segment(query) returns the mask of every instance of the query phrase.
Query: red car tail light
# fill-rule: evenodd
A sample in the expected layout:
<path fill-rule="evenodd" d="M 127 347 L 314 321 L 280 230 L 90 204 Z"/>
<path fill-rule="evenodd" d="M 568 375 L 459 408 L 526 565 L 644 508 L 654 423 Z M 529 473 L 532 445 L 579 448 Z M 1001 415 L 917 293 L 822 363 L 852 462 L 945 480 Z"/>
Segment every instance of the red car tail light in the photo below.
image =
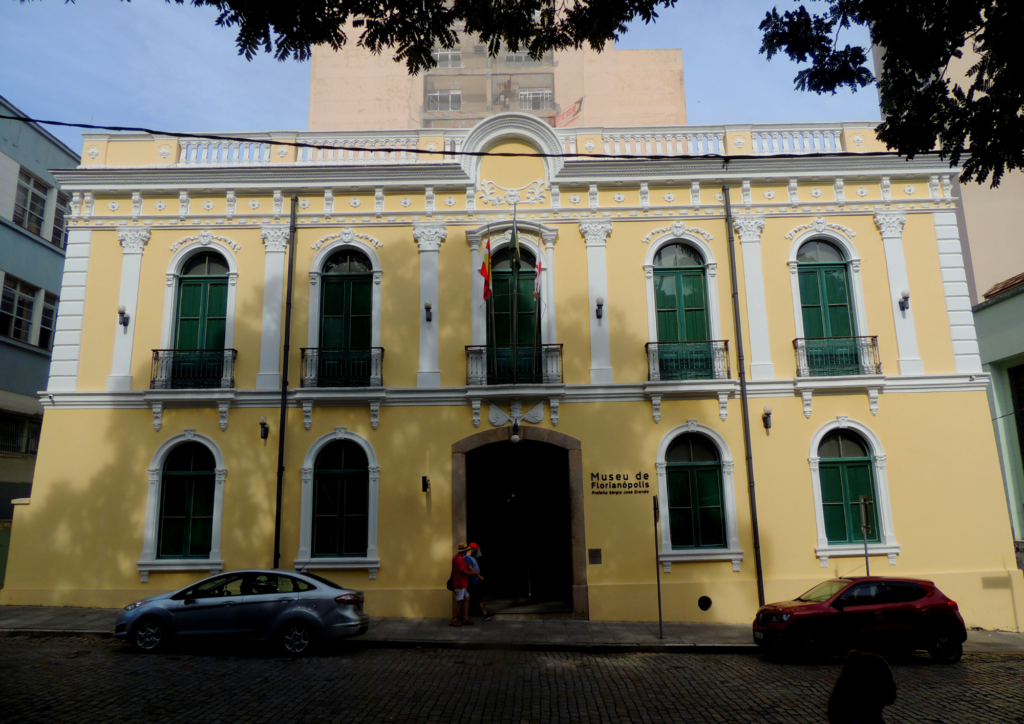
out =
<path fill-rule="evenodd" d="M 959 610 L 958 604 L 954 601 L 950 600 L 951 601 L 947 601 L 947 603 L 953 610 L 958 612 Z"/>
<path fill-rule="evenodd" d="M 334 599 L 337 604 L 342 605 L 358 605 L 360 601 L 359 597 L 355 594 L 350 593 L 348 594 L 343 594 L 338 596 Z"/>

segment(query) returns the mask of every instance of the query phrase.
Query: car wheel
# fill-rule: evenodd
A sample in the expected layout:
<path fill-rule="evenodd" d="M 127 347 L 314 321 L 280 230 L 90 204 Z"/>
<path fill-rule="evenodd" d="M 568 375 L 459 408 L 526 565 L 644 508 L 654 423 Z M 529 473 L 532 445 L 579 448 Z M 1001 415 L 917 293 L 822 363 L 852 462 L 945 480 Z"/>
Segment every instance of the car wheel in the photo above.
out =
<path fill-rule="evenodd" d="M 819 634 L 814 630 L 806 630 L 799 633 L 794 639 L 789 649 L 790 658 L 798 662 L 816 663 L 825 657 L 825 650 Z"/>
<path fill-rule="evenodd" d="M 281 649 L 287 656 L 301 656 L 311 652 L 315 644 L 315 638 L 313 630 L 306 622 L 300 620 L 287 622 L 284 626 L 281 635 Z"/>
<path fill-rule="evenodd" d="M 130 636 L 130 642 L 136 649 L 148 653 L 152 653 L 160 650 L 165 647 L 168 636 L 166 626 L 159 618 L 146 618 L 139 621 L 134 627 Z"/>
<path fill-rule="evenodd" d="M 933 661 L 942 664 L 955 664 L 960 660 L 963 654 L 963 650 L 962 643 L 950 633 L 941 633 L 934 640 L 929 649 L 929 653 Z"/>

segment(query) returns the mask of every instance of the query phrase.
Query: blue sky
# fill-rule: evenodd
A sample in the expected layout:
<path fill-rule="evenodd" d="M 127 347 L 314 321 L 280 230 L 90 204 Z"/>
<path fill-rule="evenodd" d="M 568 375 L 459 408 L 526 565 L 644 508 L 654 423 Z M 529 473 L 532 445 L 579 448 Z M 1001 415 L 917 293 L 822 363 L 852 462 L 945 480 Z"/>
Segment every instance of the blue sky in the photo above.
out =
<path fill-rule="evenodd" d="M 292 61 L 281 63 L 266 55 L 250 62 L 236 54 L 233 31 L 214 26 L 215 11 L 142 0 L 128 4 L 112 0 L 81 0 L 76 4 L 45 0 L 24 4 L 10 0 L 0 3 L 0 93 L 30 116 L 49 119 L 183 131 L 241 131 L 306 129 L 308 117 L 309 64 Z M 683 48 L 689 123 L 698 124 L 877 120 L 877 97 L 873 88 L 830 96 L 817 96 L 792 90 L 797 66 L 779 57 L 769 63 L 758 53 L 760 34 L 756 27 L 773 0 L 681 0 L 675 8 L 663 12 L 656 25 L 635 25 L 619 43 L 618 48 Z M 77 130 L 49 126 L 49 130 L 75 150 L 81 148 Z M 841 42 L 863 42 L 867 33 L 849 30 Z"/>

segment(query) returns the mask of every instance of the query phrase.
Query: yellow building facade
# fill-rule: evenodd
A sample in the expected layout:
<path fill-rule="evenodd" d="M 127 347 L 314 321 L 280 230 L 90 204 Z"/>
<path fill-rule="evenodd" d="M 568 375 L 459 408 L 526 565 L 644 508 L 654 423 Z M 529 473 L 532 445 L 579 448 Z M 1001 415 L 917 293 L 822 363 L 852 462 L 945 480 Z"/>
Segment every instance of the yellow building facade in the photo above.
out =
<path fill-rule="evenodd" d="M 660 567 L 666 620 L 748 622 L 758 606 L 756 558 L 744 440 L 733 294 L 739 298 L 764 592 L 768 601 L 792 598 L 826 577 L 863 573 L 864 551 L 856 504 L 864 495 L 871 505 L 871 573 L 928 578 L 959 603 L 968 626 L 1020 630 L 1024 619 L 1024 581 L 1016 567 L 961 255 L 950 170 L 935 156 L 907 161 L 881 152 L 868 125 L 630 129 L 554 129 L 532 116 L 506 113 L 467 130 L 398 132 L 357 149 L 344 133 L 327 148 L 296 148 L 304 134 L 203 141 L 128 134 L 86 136 L 82 167 L 57 175 L 73 197 L 67 261 L 33 496 L 17 507 L 3 603 L 116 607 L 219 571 L 273 565 L 280 394 L 289 260 L 294 263 L 279 566 L 309 570 L 364 591 L 371 615 L 446 616 L 452 595 L 445 589 L 454 542 L 480 542 L 489 579 L 508 595 L 562 601 L 579 617 L 610 621 L 657 618 L 656 569 Z M 294 242 L 289 226 L 292 195 L 298 198 Z M 480 269 L 489 253 L 491 300 Z M 511 251 L 514 201 L 520 251 Z M 666 158 L 605 159 L 601 154 Z"/>

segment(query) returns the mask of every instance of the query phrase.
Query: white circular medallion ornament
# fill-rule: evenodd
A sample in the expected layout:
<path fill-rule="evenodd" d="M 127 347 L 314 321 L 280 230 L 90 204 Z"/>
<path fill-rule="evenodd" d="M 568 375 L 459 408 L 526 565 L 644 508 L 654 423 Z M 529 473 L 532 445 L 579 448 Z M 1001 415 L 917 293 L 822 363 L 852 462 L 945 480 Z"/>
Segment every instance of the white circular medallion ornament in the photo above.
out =
<path fill-rule="evenodd" d="M 722 192 L 719 192 L 715 194 L 715 199 L 718 201 L 723 201 L 724 199 Z"/>
<path fill-rule="evenodd" d="M 352 208 L 356 208 L 360 206 L 362 204 L 361 203 L 360 199 L 354 197 L 352 198 L 351 198 L 349 203 Z"/>
<path fill-rule="evenodd" d="M 908 195 L 913 195 L 915 192 L 915 187 L 911 185 L 908 185 L 904 187 L 904 193 Z"/>
<path fill-rule="evenodd" d="M 159 149 L 159 155 L 164 158 L 168 157 L 170 153 L 170 149 L 166 146 L 161 146 Z"/>
<path fill-rule="evenodd" d="M 409 207 L 411 204 L 411 200 L 407 197 L 402 197 L 400 200 L 400 205 L 403 207 Z"/>
<path fill-rule="evenodd" d="M 505 202 L 510 205 L 515 205 L 519 203 L 521 199 L 520 194 L 515 190 L 510 190 L 505 195 Z"/>
<path fill-rule="evenodd" d="M 856 190 L 856 194 L 861 197 L 863 197 L 867 195 L 867 189 L 863 187 L 861 187 Z"/>
<path fill-rule="evenodd" d="M 859 134 L 855 134 L 852 138 L 853 141 L 855 145 L 860 146 L 864 141 L 864 140 L 863 136 Z"/>
<path fill-rule="evenodd" d="M 286 148 L 282 146 L 278 148 L 278 154 L 280 158 L 284 158 L 287 154 L 288 152 Z"/>
<path fill-rule="evenodd" d="M 436 151 L 436 145 L 432 143 L 431 143 L 427 145 L 426 150 L 430 152 L 432 152 Z"/>
<path fill-rule="evenodd" d="M 592 141 L 587 141 L 584 147 L 588 152 L 593 152 L 596 148 L 596 144 Z"/>
<path fill-rule="evenodd" d="M 578 204 L 581 200 L 579 195 L 577 194 L 573 194 L 569 197 L 569 201 L 573 204 Z"/>
<path fill-rule="evenodd" d="M 449 196 L 445 198 L 444 203 L 447 206 L 451 207 L 455 205 L 456 201 L 454 197 L 450 196 Z"/>
<path fill-rule="evenodd" d="M 91 158 L 95 158 L 97 157 L 99 153 L 98 149 L 94 146 L 89 148 L 88 154 Z"/>
<path fill-rule="evenodd" d="M 116 211 L 119 209 L 119 205 L 117 201 L 112 201 L 107 204 L 108 209 L 111 211 Z"/>
<path fill-rule="evenodd" d="M 208 200 L 203 203 L 203 209 L 207 211 L 211 211 L 214 207 L 214 203 L 212 201 Z"/>
<path fill-rule="evenodd" d="M 673 193 L 669 192 L 666 192 L 663 197 L 666 202 L 671 203 L 675 200 L 675 197 Z"/>
<path fill-rule="evenodd" d="M 260 203 L 257 199 L 253 199 L 249 201 L 248 205 L 250 209 L 255 210 L 259 208 L 260 207 Z"/>
<path fill-rule="evenodd" d="M 769 200 L 769 201 L 775 198 L 775 192 L 771 190 L 766 190 L 763 194 L 765 199 Z"/>
<path fill-rule="evenodd" d="M 166 204 L 163 200 L 155 202 L 155 206 L 156 210 L 161 211 L 165 209 L 166 208 Z"/>
<path fill-rule="evenodd" d="M 737 137 L 734 141 L 734 145 L 738 148 L 742 148 L 745 144 L 745 140 L 741 137 Z"/>
<path fill-rule="evenodd" d="M 305 209 L 309 208 L 310 204 L 310 203 L 308 199 L 301 199 L 299 202 L 299 207 L 303 209 Z"/>
<path fill-rule="evenodd" d="M 817 198 L 821 197 L 822 193 L 821 189 L 816 187 L 810 191 L 812 197 Z"/>
<path fill-rule="evenodd" d="M 624 202 L 625 198 L 624 194 L 620 193 L 616 193 L 613 197 L 613 199 L 616 203 L 620 203 Z"/>

